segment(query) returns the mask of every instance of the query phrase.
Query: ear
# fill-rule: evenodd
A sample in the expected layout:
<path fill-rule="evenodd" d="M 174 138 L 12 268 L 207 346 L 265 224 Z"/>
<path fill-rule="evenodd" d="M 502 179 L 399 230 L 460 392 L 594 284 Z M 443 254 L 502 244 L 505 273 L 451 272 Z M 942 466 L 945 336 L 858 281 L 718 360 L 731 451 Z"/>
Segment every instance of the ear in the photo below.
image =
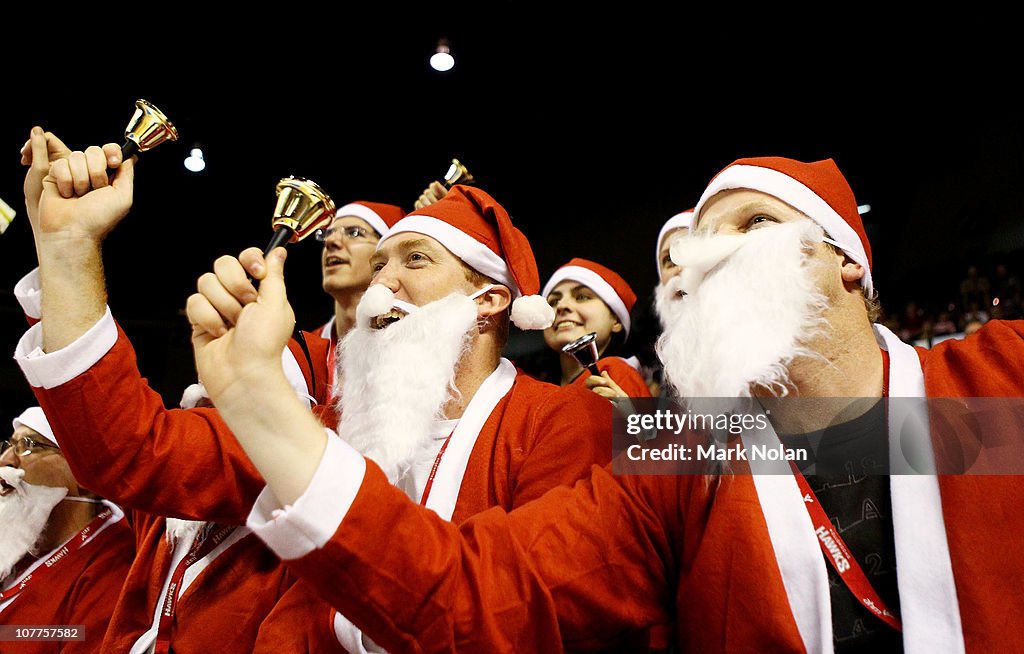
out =
<path fill-rule="evenodd" d="M 484 319 L 501 314 L 509 309 L 512 301 L 512 293 L 508 287 L 499 284 L 495 284 L 475 300 L 478 306 L 478 319 Z"/>
<path fill-rule="evenodd" d="M 841 274 L 844 284 L 854 284 L 859 286 L 861 281 L 865 274 L 865 270 L 863 266 L 847 258 L 843 262 L 841 270 Z"/>
<path fill-rule="evenodd" d="M 612 334 L 613 333 L 619 333 L 619 332 L 623 331 L 623 327 L 621 323 L 619 321 L 615 321 L 611 329 Z"/>

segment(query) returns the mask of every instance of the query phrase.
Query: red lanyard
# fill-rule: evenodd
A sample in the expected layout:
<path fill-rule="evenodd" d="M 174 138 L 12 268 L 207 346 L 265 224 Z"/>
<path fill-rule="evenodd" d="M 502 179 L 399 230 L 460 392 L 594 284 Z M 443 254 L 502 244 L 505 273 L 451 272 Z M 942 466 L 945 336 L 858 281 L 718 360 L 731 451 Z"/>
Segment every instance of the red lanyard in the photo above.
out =
<path fill-rule="evenodd" d="M 454 429 L 444 441 L 436 457 L 426 482 L 420 502 L 420 506 L 426 506 L 427 500 L 431 491 L 436 474 L 442 458 L 454 432 Z"/>
<path fill-rule="evenodd" d="M 902 628 L 900 620 L 893 614 L 875 590 L 820 504 L 802 473 L 793 465 L 794 474 L 813 525 L 820 546 L 825 555 L 846 585 L 862 605 L 891 627 L 900 632 Z"/>
<path fill-rule="evenodd" d="M 337 343 L 334 334 L 333 323 L 332 328 L 327 359 L 327 382 L 326 395 L 329 405 L 333 406 L 335 398 L 335 391 L 334 386 L 336 375 L 335 364 Z"/>
<path fill-rule="evenodd" d="M 197 536 L 188 553 L 179 563 L 174 571 L 163 600 L 159 621 L 157 639 L 154 654 L 168 654 L 170 647 L 170 637 L 171 627 L 173 622 L 182 579 L 188 567 L 207 555 L 235 530 L 234 526 L 227 525 L 221 527 L 215 532 L 204 537 Z"/>
<path fill-rule="evenodd" d="M 31 573 L 26 576 L 17 586 L 0 593 L 0 602 L 13 598 L 23 591 L 33 581 L 37 581 L 48 574 L 61 563 L 83 547 L 90 536 L 97 529 L 112 515 L 113 511 L 108 507 L 91 520 L 76 536 L 69 540 L 57 551 L 53 554 Z"/>

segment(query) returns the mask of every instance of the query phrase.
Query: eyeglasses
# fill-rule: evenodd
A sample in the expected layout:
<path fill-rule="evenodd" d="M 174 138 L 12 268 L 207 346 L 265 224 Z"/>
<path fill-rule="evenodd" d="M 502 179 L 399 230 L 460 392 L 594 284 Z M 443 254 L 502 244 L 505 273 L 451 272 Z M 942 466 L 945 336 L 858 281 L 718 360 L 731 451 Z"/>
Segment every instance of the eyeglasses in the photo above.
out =
<path fill-rule="evenodd" d="M 22 436 L 17 438 L 7 437 L 0 440 L 0 456 L 6 453 L 10 447 L 15 447 L 15 453 L 19 458 L 27 456 L 47 449 L 59 451 L 59 447 L 38 441 L 26 436 Z"/>
<path fill-rule="evenodd" d="M 320 242 L 326 241 L 332 234 L 339 233 L 343 240 L 355 242 L 366 241 L 370 241 L 372 237 L 369 229 L 356 225 L 339 225 L 325 230 L 323 229 L 317 230 L 314 235 L 315 239 Z"/>

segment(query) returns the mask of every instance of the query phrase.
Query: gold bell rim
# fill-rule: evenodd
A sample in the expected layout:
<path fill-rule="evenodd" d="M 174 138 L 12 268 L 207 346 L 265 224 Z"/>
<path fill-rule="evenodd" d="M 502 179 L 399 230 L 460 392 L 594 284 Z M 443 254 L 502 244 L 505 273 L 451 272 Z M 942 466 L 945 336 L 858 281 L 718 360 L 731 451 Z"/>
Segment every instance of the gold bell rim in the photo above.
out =
<path fill-rule="evenodd" d="M 136 107 L 146 113 L 153 115 L 157 120 L 167 131 L 168 139 L 175 142 L 179 137 L 177 129 L 166 115 L 155 105 L 144 99 L 136 99 Z"/>

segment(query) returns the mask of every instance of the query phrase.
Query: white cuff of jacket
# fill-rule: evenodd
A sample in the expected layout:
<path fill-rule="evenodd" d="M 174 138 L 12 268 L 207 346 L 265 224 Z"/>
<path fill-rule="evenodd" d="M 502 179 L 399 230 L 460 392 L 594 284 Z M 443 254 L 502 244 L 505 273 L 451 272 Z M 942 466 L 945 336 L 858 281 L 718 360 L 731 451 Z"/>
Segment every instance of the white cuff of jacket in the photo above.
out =
<path fill-rule="evenodd" d="M 356 497 L 365 475 L 366 463 L 364 457 L 331 430 L 326 428 L 328 436 L 327 446 L 308 488 L 292 505 L 282 507 L 269 488 L 264 488 L 255 503 L 247 521 L 247 526 L 283 560 L 298 559 L 325 545 L 337 530 Z"/>

